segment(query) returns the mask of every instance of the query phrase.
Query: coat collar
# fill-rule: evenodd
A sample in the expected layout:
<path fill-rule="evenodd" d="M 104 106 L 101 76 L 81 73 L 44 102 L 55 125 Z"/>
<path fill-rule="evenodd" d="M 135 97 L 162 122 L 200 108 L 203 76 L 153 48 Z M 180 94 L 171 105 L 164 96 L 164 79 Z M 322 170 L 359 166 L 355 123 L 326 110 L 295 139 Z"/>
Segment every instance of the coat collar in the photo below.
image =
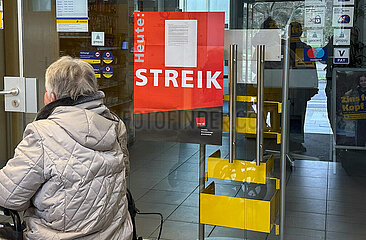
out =
<path fill-rule="evenodd" d="M 68 97 L 56 100 L 44 106 L 37 114 L 35 121 L 39 120 L 46 119 L 50 116 L 56 107 L 63 106 L 75 106 L 79 104 L 81 104 L 92 101 L 102 99 L 106 96 L 104 94 L 102 91 L 98 91 L 92 95 L 88 95 L 86 96 L 82 95 L 78 97 L 74 100 L 72 98 Z"/>

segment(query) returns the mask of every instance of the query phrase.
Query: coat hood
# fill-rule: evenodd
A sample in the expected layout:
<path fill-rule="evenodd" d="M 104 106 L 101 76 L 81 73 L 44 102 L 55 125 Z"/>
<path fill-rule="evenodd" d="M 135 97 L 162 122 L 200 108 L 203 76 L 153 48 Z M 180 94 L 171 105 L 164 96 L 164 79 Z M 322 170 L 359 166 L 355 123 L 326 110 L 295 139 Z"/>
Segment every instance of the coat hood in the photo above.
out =
<path fill-rule="evenodd" d="M 47 119 L 53 121 L 66 131 L 70 137 L 83 146 L 98 151 L 107 151 L 112 149 L 117 137 L 117 130 L 118 122 L 103 103 L 104 94 L 98 91 L 95 95 L 81 98 L 75 101 L 70 101 L 70 104 L 64 104 L 66 99 L 61 99 L 51 103 L 52 107 L 47 105 L 42 109 L 38 115 L 43 115 L 47 116 Z M 44 113 L 48 111 L 50 115 Z M 52 108 L 51 112 L 49 108 Z"/>

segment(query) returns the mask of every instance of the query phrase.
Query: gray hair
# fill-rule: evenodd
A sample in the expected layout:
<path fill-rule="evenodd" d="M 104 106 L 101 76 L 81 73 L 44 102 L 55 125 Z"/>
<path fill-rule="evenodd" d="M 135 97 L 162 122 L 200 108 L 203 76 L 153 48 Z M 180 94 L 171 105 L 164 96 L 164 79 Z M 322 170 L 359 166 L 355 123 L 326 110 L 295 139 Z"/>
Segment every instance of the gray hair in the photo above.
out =
<path fill-rule="evenodd" d="M 83 95 L 90 95 L 94 93 L 98 90 L 98 86 L 96 77 L 92 66 L 82 60 L 68 56 L 64 56 L 55 62 L 50 65 L 47 69 L 45 76 L 45 83 L 46 91 L 50 94 L 53 92 L 56 96 L 57 99 L 68 97 L 70 97 L 75 100 L 78 96 Z"/>

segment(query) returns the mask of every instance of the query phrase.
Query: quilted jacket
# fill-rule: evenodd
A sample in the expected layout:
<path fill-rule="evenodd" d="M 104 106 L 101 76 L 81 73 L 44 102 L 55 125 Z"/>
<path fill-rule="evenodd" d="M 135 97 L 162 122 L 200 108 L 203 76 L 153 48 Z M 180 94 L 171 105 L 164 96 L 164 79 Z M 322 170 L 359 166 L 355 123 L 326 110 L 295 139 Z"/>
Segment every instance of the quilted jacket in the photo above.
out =
<path fill-rule="evenodd" d="M 23 139 L 17 147 L 14 156 L 0 172 L 0 206 L 17 210 L 25 210 L 24 216 L 27 226 L 24 236 L 27 239 L 114 239 L 123 240 L 132 238 L 132 224 L 128 209 L 126 194 L 126 179 L 129 167 L 129 161 L 126 140 L 126 129 L 124 124 L 106 108 L 103 102 L 104 93 L 98 92 L 93 96 L 81 97 L 76 101 L 67 98 L 54 101 L 43 108 L 37 116 L 37 120 L 29 124 L 26 128 Z"/>

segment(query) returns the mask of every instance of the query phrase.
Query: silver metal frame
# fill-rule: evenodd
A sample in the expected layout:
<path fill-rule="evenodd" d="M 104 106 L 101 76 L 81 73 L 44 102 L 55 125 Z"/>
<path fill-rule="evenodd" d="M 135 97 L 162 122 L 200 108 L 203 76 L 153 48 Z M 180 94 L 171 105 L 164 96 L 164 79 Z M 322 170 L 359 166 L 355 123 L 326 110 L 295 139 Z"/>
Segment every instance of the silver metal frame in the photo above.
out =
<path fill-rule="evenodd" d="M 237 96 L 236 92 L 237 78 L 237 44 L 232 44 L 231 46 L 230 44 L 229 66 L 229 94 L 230 98 L 229 107 L 229 163 L 233 163 L 233 161 L 236 157 L 236 102 Z"/>
<path fill-rule="evenodd" d="M 257 108 L 256 131 L 256 141 L 257 145 L 256 152 L 256 164 L 260 166 L 260 162 L 262 162 L 263 158 L 263 121 L 264 91 L 264 74 L 265 52 L 265 45 L 258 45 L 256 49 L 257 51 L 257 102 L 256 104 Z"/>
<path fill-rule="evenodd" d="M 23 34 L 23 0 L 17 0 L 17 10 L 18 28 L 18 41 L 19 59 L 19 74 L 20 78 L 24 78 L 24 53 Z"/>
<path fill-rule="evenodd" d="M 288 113 L 289 109 L 288 110 L 289 81 L 289 77 L 290 55 L 290 39 L 291 27 L 289 23 L 286 26 L 285 38 L 286 37 L 285 45 L 284 62 L 284 70 L 282 88 L 282 111 L 281 144 L 281 188 L 280 211 L 280 239 L 284 240 L 285 226 L 285 206 L 286 184 L 286 170 L 288 146 L 287 141 L 288 129 L 289 117 Z"/>

